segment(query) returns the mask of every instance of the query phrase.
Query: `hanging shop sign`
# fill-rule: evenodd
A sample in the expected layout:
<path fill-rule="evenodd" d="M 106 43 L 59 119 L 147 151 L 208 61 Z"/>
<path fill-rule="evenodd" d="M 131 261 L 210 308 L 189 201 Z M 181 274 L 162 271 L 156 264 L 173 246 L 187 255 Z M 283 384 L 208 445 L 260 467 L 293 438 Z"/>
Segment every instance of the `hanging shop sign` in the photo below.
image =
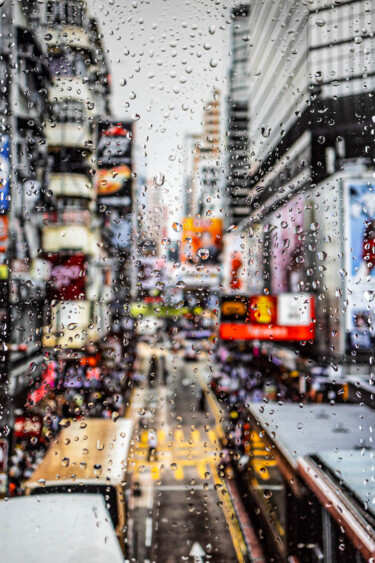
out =
<path fill-rule="evenodd" d="M 10 141 L 8 136 L 0 136 L 0 211 L 3 212 L 7 211 L 9 208 L 10 180 Z"/>
<path fill-rule="evenodd" d="M 246 300 L 243 295 L 241 299 L 222 302 L 221 309 L 220 338 L 224 340 L 261 340 L 284 341 L 298 341 L 313 340 L 315 335 L 314 302 L 313 296 L 306 294 L 296 294 L 289 293 L 276 296 L 269 296 L 263 295 L 251 296 Z M 246 318 L 243 310 L 247 303 Z"/>
<path fill-rule="evenodd" d="M 121 207 L 123 211 L 131 212 L 132 203 L 132 154 L 133 126 L 131 122 L 107 121 L 99 124 L 99 137 L 97 155 L 96 191 L 98 198 L 98 202 L 107 206 L 116 207 Z"/>

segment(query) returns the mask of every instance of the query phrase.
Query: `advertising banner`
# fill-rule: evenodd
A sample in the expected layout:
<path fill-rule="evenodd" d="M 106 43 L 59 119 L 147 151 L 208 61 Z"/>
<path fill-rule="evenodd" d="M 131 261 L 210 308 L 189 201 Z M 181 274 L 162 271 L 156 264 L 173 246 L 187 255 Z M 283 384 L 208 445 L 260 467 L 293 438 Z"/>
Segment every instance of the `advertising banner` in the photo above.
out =
<path fill-rule="evenodd" d="M 375 294 L 375 183 L 367 180 L 353 180 L 345 183 L 344 188 L 345 230 L 346 237 L 345 248 L 345 297 L 348 303 L 346 311 L 346 328 L 348 335 L 347 345 L 349 349 L 370 350 L 375 336 L 375 319 L 372 302 Z"/>
<path fill-rule="evenodd" d="M 284 341 L 296 341 L 313 340 L 315 335 L 314 298 L 308 294 L 297 294 L 285 293 L 277 296 L 257 295 L 230 301 L 226 296 L 221 305 L 221 320 L 219 333 L 222 340 L 261 340 Z M 247 311 L 244 310 L 247 302 Z"/>
<path fill-rule="evenodd" d="M 132 141 L 133 137 L 132 130 L 133 126 L 131 122 L 121 122 L 113 121 L 99 124 L 99 137 L 97 155 L 96 191 L 99 203 L 112 207 L 121 207 L 123 211 L 130 212 L 132 207 Z"/>
<path fill-rule="evenodd" d="M 85 300 L 86 279 L 85 263 L 85 256 L 82 254 L 77 254 L 72 256 L 68 256 L 63 254 L 53 254 L 48 257 L 51 264 L 51 271 L 50 280 L 48 284 L 48 300 L 55 300 L 59 301 L 70 300 Z"/>
<path fill-rule="evenodd" d="M 35 437 L 40 438 L 42 432 L 43 424 L 43 420 L 41 416 L 37 415 L 31 415 L 29 416 L 16 416 L 14 426 L 14 434 L 16 438 L 26 438 Z"/>
<path fill-rule="evenodd" d="M 3 212 L 7 211 L 9 208 L 10 178 L 10 141 L 8 136 L 0 136 L 0 211 Z"/>
<path fill-rule="evenodd" d="M 264 236 L 263 229 L 261 224 L 253 224 L 247 233 L 248 237 L 249 254 L 248 273 L 247 283 L 245 291 L 252 294 L 259 293 L 263 290 L 264 284 L 263 274 L 264 262 Z"/>
<path fill-rule="evenodd" d="M 198 264 L 204 264 L 218 265 L 220 255 L 222 251 L 222 232 L 223 230 L 222 219 L 216 218 L 194 218 L 188 217 L 183 220 L 182 240 L 181 249 L 181 259 L 183 263 Z"/>
<path fill-rule="evenodd" d="M 0 215 L 0 254 L 5 254 L 7 250 L 8 247 L 9 233 L 8 216 L 4 215 Z M 2 261 L 1 259 L 0 257 L 0 261 Z"/>
<path fill-rule="evenodd" d="M 246 291 L 246 287 L 248 283 L 249 267 L 249 260 L 250 260 L 247 236 L 240 233 L 228 233 L 224 236 L 222 268 L 223 280 L 222 278 L 223 290 L 226 294 L 236 294 Z"/>
<path fill-rule="evenodd" d="M 301 257 L 304 253 L 303 240 L 304 242 L 304 216 L 305 198 L 304 194 L 299 194 L 286 203 L 273 214 L 270 216 L 270 224 L 274 229 L 269 233 L 270 238 L 271 258 L 270 262 L 271 284 L 271 293 L 290 292 L 296 292 L 300 291 L 299 282 L 304 280 L 304 264 Z"/>

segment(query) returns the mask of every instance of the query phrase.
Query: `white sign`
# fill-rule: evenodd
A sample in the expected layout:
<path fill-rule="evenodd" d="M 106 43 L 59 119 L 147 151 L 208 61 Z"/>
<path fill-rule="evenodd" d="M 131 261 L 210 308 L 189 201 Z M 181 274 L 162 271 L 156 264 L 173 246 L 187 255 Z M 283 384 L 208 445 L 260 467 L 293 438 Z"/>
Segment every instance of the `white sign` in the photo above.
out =
<path fill-rule="evenodd" d="M 311 297 L 307 294 L 284 293 L 279 295 L 278 294 L 277 313 L 277 324 L 280 326 L 307 326 L 311 324 Z"/>

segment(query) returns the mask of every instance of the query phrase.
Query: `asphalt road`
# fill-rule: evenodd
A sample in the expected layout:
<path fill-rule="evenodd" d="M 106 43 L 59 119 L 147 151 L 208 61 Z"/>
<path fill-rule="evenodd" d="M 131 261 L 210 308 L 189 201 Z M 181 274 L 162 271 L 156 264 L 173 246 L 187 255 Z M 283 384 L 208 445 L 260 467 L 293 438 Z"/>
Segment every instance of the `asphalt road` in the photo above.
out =
<path fill-rule="evenodd" d="M 136 420 L 137 431 L 133 453 L 133 481 L 140 487 L 141 495 L 134 498 L 133 522 L 134 532 L 133 562 L 175 563 L 179 561 L 227 563 L 242 561 L 240 536 L 224 481 L 220 478 L 220 444 L 217 432 L 217 423 L 207 401 L 200 401 L 201 388 L 197 376 L 206 378 L 208 366 L 205 362 L 185 363 L 177 359 L 173 368 L 169 370 L 168 386 L 162 385 L 160 378 L 154 389 L 145 388 L 137 390 L 133 397 L 133 403 L 129 416 Z M 148 460 L 147 432 L 152 427 L 158 436 L 157 456 Z"/>

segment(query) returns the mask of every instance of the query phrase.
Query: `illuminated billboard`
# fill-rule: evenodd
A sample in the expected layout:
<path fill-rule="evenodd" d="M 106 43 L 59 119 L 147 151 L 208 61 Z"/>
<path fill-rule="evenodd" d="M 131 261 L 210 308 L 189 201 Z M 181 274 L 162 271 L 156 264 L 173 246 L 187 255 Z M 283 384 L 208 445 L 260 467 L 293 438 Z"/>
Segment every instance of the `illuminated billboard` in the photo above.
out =
<path fill-rule="evenodd" d="M 49 254 L 48 259 L 51 265 L 50 280 L 48 284 L 48 297 L 49 301 L 56 300 L 60 301 L 69 300 L 84 300 L 86 293 L 86 283 L 85 256 L 82 254 L 76 254 L 71 256 L 63 254 Z"/>
<path fill-rule="evenodd" d="M 8 136 L 0 136 L 0 211 L 4 212 L 9 209 L 10 178 L 10 141 Z"/>
<path fill-rule="evenodd" d="M 218 218 L 195 218 L 188 217 L 183 220 L 181 252 L 181 261 L 185 263 L 196 264 L 204 264 L 218 265 L 220 255 L 222 251 L 222 231 L 223 229 L 222 220 Z"/>
<path fill-rule="evenodd" d="M 345 201 L 344 199 L 346 240 L 345 247 L 345 297 L 348 303 L 346 310 L 346 327 L 348 338 L 348 349 L 371 350 L 375 334 L 375 317 L 373 307 L 368 305 L 375 291 L 375 183 L 367 180 L 353 180 L 345 183 Z"/>
<path fill-rule="evenodd" d="M 301 294 L 285 293 L 277 296 L 258 295 L 231 300 L 226 296 L 222 302 L 221 309 L 220 338 L 224 340 L 262 340 L 285 341 L 298 341 L 313 340 L 315 335 L 314 300 L 310 294 Z M 245 314 L 246 304 L 247 309 Z"/>
<path fill-rule="evenodd" d="M 125 210 L 130 211 L 132 206 L 132 140 L 133 138 L 131 122 L 121 122 L 113 121 L 99 124 L 99 137 L 97 155 L 96 189 L 99 203 L 112 207 L 120 207 Z"/>

